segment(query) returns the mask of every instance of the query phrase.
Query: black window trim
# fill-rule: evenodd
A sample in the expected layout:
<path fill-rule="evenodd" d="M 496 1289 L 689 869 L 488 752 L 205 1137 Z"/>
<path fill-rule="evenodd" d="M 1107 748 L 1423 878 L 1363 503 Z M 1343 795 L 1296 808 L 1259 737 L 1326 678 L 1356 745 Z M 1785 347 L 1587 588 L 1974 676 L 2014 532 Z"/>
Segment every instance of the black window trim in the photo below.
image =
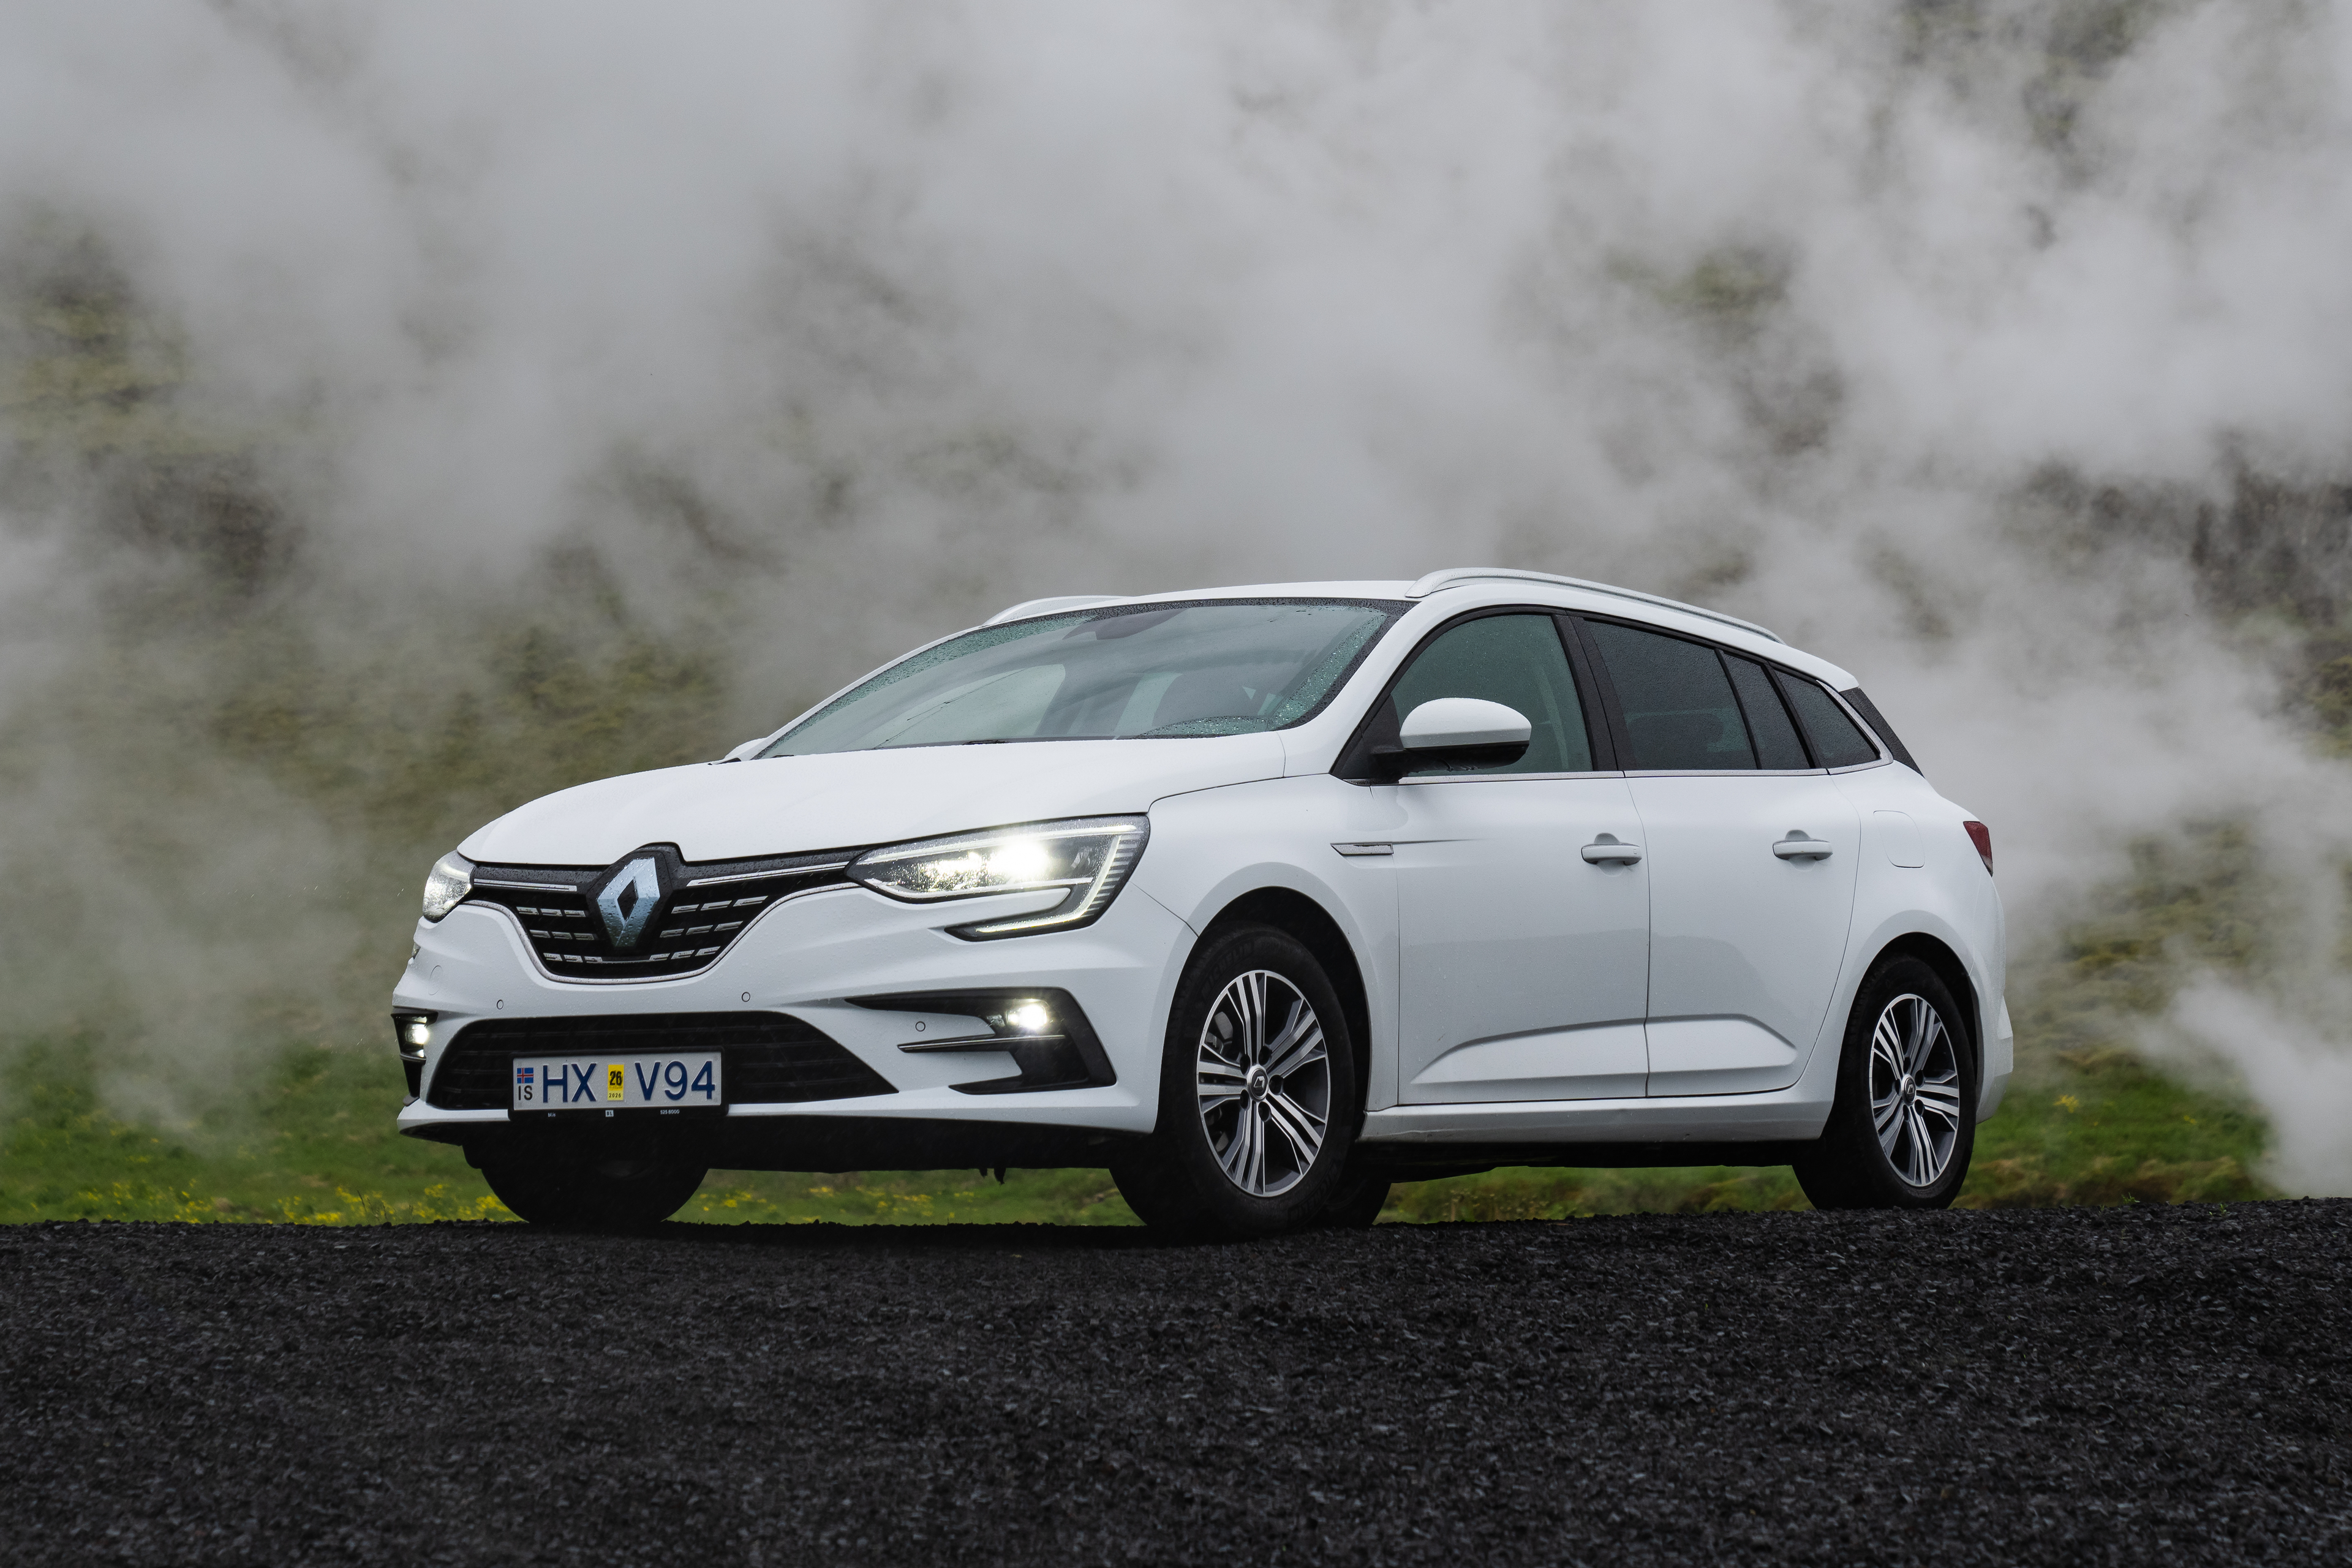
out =
<path fill-rule="evenodd" d="M 1616 625 L 1697 645 L 1716 653 L 1719 664 L 1727 656 L 1741 657 L 1762 666 L 1775 683 L 1776 690 L 1808 756 L 1816 765 L 1802 769 L 1622 769 L 1622 776 L 1633 778 L 1660 777 L 1801 776 L 1843 774 L 1891 763 L 1891 747 L 1829 683 L 1743 648 L 1735 648 L 1683 631 L 1624 616 L 1593 615 L 1580 611 L 1559 611 L 1576 629 L 1575 644 L 1583 648 L 1601 692 L 1615 756 L 1631 759 L 1631 738 L 1615 689 L 1585 623 L 1595 622 Z M 1830 693 L 1856 722 L 1864 736 L 1880 754 L 1872 761 L 1833 768 L 1822 767 L 1810 737 L 1780 683 L 1789 679 L 1804 679 Z M 1746 724 L 1746 705 L 1727 668 L 1724 676 Z M 1750 754 L 1755 755 L 1752 728 L 1749 734 Z M 1580 689 L 1584 671 L 1579 668 Z"/>
<path fill-rule="evenodd" d="M 1769 663 L 1740 651 L 1717 646 L 1716 650 L 1748 731 L 1751 754 L 1761 760 L 1756 741 L 1756 726 L 1753 714 L 1737 679 L 1730 679 L 1729 660 L 1737 657 L 1761 668 L 1766 682 L 1811 766 L 1803 770 L 1757 768 L 1756 772 L 1780 773 L 1827 772 L 1780 683 L 1778 672 Z"/>
<path fill-rule="evenodd" d="M 1330 770 L 1332 775 L 1354 784 L 1423 785 L 1433 783 L 1537 782 L 1624 776 L 1614 764 L 1620 756 L 1613 711 L 1601 725 L 1594 722 L 1602 690 L 1594 668 L 1589 667 L 1580 637 L 1571 627 L 1570 613 L 1553 605 L 1501 605 L 1480 606 L 1447 618 L 1418 640 L 1379 688 Z M 1370 765 L 1374 746 L 1395 743 L 1395 737 L 1381 734 L 1395 687 L 1426 648 L 1439 637 L 1469 621 L 1504 615 L 1538 615 L 1551 618 L 1569 663 L 1595 767 L 1588 772 L 1532 773 L 1452 773 L 1391 779 L 1379 776 Z"/>

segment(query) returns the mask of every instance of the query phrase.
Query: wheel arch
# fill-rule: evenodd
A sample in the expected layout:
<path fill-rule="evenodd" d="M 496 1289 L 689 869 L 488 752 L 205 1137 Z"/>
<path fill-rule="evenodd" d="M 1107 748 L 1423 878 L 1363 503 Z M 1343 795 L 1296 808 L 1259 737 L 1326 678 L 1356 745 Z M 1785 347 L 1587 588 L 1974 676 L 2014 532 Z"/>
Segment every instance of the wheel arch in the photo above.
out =
<path fill-rule="evenodd" d="M 1937 973 L 1960 1006 L 1981 1088 L 1987 1028 L 1979 992 L 1959 954 L 1941 939 L 1927 932 L 1916 931 L 1896 935 L 1881 948 L 1864 973 L 1869 973 L 1892 959 L 1906 956 L 1917 959 Z"/>
<path fill-rule="evenodd" d="M 1314 955 L 1340 997 L 1360 1099 L 1369 1099 L 1370 1013 L 1361 964 L 1339 921 L 1315 899 L 1292 888 L 1267 886 L 1240 895 L 1228 901 L 1202 929 L 1194 947 L 1197 952 L 1223 932 L 1241 924 L 1264 924 L 1292 935 Z"/>

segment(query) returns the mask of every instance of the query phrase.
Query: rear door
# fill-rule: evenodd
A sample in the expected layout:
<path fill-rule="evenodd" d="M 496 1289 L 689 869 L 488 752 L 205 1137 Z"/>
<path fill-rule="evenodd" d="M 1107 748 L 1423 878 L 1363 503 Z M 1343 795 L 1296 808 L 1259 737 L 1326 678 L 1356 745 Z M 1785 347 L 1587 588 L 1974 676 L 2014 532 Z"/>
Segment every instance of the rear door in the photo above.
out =
<path fill-rule="evenodd" d="M 1600 771 L 1560 618 L 1547 610 L 1479 613 L 1442 629 L 1406 664 L 1370 729 L 1389 735 L 1415 705 L 1444 696 L 1500 701 L 1529 719 L 1534 734 L 1527 755 L 1507 769 L 1414 770 L 1394 784 L 1371 785 L 1394 805 L 1387 861 L 1395 877 L 1399 914 L 1400 1100 L 1408 1104 L 1641 1096 L 1649 1072 L 1643 1029 L 1647 987 L 1648 871 L 1639 859 L 1606 858 L 1607 844 L 1638 845 L 1638 821 L 1625 780 Z M 1584 847 L 1599 844 L 1604 858 L 1586 859 Z"/>
<path fill-rule="evenodd" d="M 1851 921 L 1859 837 L 1858 813 L 1809 752 L 1771 670 L 1747 657 L 1652 627 L 1581 617 L 1581 632 L 1605 678 L 1609 716 L 1618 737 L 1648 857 L 1651 917 L 1647 1094 L 1661 1096 L 1760 1092 L 1793 1084 L 1817 1037 L 1836 984 Z"/>

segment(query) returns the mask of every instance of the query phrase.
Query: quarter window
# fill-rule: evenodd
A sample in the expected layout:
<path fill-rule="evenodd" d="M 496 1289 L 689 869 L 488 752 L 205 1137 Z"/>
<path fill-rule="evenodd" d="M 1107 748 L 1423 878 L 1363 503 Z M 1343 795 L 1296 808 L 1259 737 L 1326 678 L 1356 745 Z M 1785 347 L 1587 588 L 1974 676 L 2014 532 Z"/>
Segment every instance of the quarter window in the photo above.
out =
<path fill-rule="evenodd" d="M 1800 720 L 1822 767 L 1836 768 L 1877 761 L 1878 751 L 1826 689 L 1811 679 L 1782 673 L 1780 683 Z"/>
<path fill-rule="evenodd" d="M 1607 622 L 1588 622 L 1588 626 L 1621 704 L 1632 752 L 1627 766 L 1635 771 L 1713 771 L 1754 769 L 1758 764 L 1738 702 L 1717 650 L 1705 645 Z"/>
<path fill-rule="evenodd" d="M 1419 652 L 1391 689 L 1392 721 L 1398 723 L 1418 705 L 1440 698 L 1475 698 L 1507 705 L 1529 721 L 1532 731 L 1528 750 L 1518 762 L 1507 767 L 1477 764 L 1450 769 L 1420 767 L 1411 773 L 1550 773 L 1592 772 L 1591 752 L 1581 708 L 1555 619 L 1544 614 L 1509 614 L 1478 617 L 1447 629 Z"/>

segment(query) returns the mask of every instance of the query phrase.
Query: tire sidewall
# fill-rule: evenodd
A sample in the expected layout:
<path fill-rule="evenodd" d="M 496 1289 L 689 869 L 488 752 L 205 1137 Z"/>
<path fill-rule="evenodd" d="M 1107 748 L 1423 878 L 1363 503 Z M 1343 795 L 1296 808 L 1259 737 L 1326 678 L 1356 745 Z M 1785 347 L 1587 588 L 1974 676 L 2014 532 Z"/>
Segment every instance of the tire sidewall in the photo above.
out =
<path fill-rule="evenodd" d="M 673 1161 L 646 1162 L 646 1168 L 619 1175 L 592 1164 L 583 1174 L 581 1218 L 602 1227 L 633 1229 L 653 1226 L 670 1217 L 691 1198 L 707 1176 L 706 1169 Z"/>
<path fill-rule="evenodd" d="M 614 1174 L 584 1159 L 540 1165 L 485 1167 L 484 1174 L 494 1194 L 519 1217 L 536 1226 L 627 1230 L 648 1227 L 668 1217 L 689 1200 L 708 1173 L 701 1168 L 671 1161 L 644 1162 L 645 1169 Z"/>
<path fill-rule="evenodd" d="M 1310 952 L 1296 939 L 1274 927 L 1237 926 L 1203 944 L 1188 963 L 1171 1005 L 1164 1044 L 1152 1171 L 1139 1173 L 1149 1190 L 1147 1221 L 1202 1235 L 1257 1236 L 1303 1228 L 1319 1216 L 1335 1193 L 1361 1120 L 1362 1100 L 1349 1027 L 1336 990 Z M 1217 997 L 1236 975 L 1251 970 L 1269 970 L 1294 986 L 1314 1010 L 1323 1031 L 1332 1088 L 1326 1136 L 1306 1177 L 1279 1195 L 1263 1198 L 1244 1192 L 1224 1176 L 1198 1107 L 1197 1068 L 1200 1037 Z"/>

